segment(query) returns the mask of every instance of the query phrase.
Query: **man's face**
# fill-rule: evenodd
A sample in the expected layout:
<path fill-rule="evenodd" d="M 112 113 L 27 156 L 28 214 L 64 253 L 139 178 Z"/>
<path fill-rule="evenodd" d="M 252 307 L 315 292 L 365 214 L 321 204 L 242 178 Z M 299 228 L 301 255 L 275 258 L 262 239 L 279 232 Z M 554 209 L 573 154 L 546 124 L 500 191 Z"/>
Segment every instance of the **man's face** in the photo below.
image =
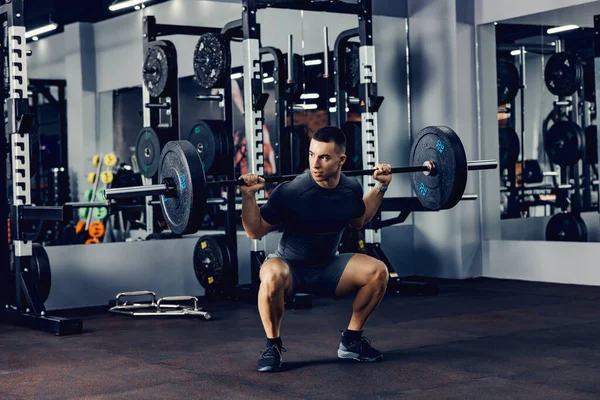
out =
<path fill-rule="evenodd" d="M 346 159 L 346 155 L 338 153 L 335 142 L 327 142 L 327 143 L 314 140 L 311 140 L 309 151 L 309 163 L 311 173 L 315 181 L 326 181 L 336 176 L 341 168 Z"/>

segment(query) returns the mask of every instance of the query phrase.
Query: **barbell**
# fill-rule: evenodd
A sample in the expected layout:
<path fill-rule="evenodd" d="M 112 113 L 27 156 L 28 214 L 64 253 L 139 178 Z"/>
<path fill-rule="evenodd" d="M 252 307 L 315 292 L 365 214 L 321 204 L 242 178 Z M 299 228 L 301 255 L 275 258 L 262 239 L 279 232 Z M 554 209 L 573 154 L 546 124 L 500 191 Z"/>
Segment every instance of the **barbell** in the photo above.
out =
<path fill-rule="evenodd" d="M 207 182 L 202 160 L 195 146 L 187 141 L 171 141 L 166 144 L 161 153 L 159 168 L 159 178 L 160 184 L 106 189 L 105 196 L 107 200 L 132 197 L 160 195 L 162 212 L 171 231 L 177 234 L 189 234 L 197 232 L 200 228 L 207 199 L 207 188 L 237 186 L 245 184 L 243 180 L 227 180 Z M 418 199 L 425 208 L 432 210 L 451 209 L 461 200 L 466 186 L 468 170 L 480 170 L 495 169 L 499 166 L 495 160 L 481 160 L 468 162 L 463 146 L 458 136 L 452 129 L 442 126 L 432 126 L 423 129 L 418 135 L 411 148 L 411 166 L 392 168 L 392 174 L 412 173 L 412 185 Z M 265 176 L 265 182 L 280 182 L 294 180 L 299 175 Z M 342 172 L 347 176 L 362 176 L 374 174 L 374 168 Z"/>

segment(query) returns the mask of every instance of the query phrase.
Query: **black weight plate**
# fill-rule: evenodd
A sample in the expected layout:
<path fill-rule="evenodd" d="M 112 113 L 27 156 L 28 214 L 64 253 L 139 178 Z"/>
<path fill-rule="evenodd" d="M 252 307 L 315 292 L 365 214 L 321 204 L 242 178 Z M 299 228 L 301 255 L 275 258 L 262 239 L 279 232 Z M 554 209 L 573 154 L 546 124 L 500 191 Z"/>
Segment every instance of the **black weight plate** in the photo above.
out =
<path fill-rule="evenodd" d="M 353 42 L 348 42 L 344 55 L 343 72 L 343 86 L 345 91 L 355 95 L 358 93 L 357 89 L 360 82 L 360 58 L 359 54 L 360 44 Z"/>
<path fill-rule="evenodd" d="M 204 121 L 198 121 L 189 133 L 188 139 L 194 146 L 197 150 L 201 158 L 206 174 L 212 173 L 211 169 L 215 160 L 217 144 L 216 142 L 218 139 L 208 124 Z"/>
<path fill-rule="evenodd" d="M 136 158 L 142 175 L 148 178 L 152 178 L 158 170 L 160 162 L 160 151 L 161 153 L 160 142 L 158 136 L 152 128 L 146 127 L 141 130 L 136 142 Z"/>
<path fill-rule="evenodd" d="M 32 248 L 33 257 L 32 260 L 32 267 L 34 272 L 38 277 L 38 287 L 43 303 L 47 300 L 49 296 L 51 287 L 51 271 L 49 259 L 47 253 L 42 245 L 37 243 L 33 243 Z"/>
<path fill-rule="evenodd" d="M 217 135 L 220 144 L 215 161 L 213 164 L 213 174 L 219 174 L 223 175 L 228 173 L 229 170 L 233 164 L 234 150 L 233 137 L 226 132 L 224 128 L 217 131 Z"/>
<path fill-rule="evenodd" d="M 544 74 L 546 86 L 551 93 L 558 96 L 569 96 L 579 89 L 583 75 L 583 68 L 577 56 L 570 53 L 556 53 L 551 56 L 546 64 Z"/>
<path fill-rule="evenodd" d="M 199 238 L 194 249 L 194 270 L 199 283 L 206 289 L 214 289 L 221 288 L 225 280 L 226 275 L 230 265 L 229 255 L 224 251 L 222 246 L 217 238 L 218 235 L 206 235 Z"/>
<path fill-rule="evenodd" d="M 164 45 L 156 44 L 149 46 L 143 67 L 143 80 L 146 87 L 152 97 L 158 97 L 163 94 L 168 82 L 169 72 L 169 57 L 167 54 L 167 49 Z"/>
<path fill-rule="evenodd" d="M 520 142 L 519 137 L 515 130 L 509 127 L 501 127 L 499 130 L 499 157 L 500 169 L 505 169 L 511 166 L 514 166 L 519 157 L 520 151 Z"/>
<path fill-rule="evenodd" d="M 346 136 L 346 151 L 347 159 L 343 166 L 343 170 L 358 170 L 362 169 L 362 135 L 360 122 L 352 121 L 348 121 L 344 126 L 344 132 Z M 307 149 L 305 154 L 308 153 L 308 149 Z M 307 146 L 310 146 L 309 142 Z"/>
<path fill-rule="evenodd" d="M 216 175 L 226 174 L 233 163 L 233 142 L 232 137 L 225 132 L 225 124 L 221 121 L 198 121 L 189 133 L 188 139 L 197 149 L 203 162 L 204 168 L 207 174 Z"/>
<path fill-rule="evenodd" d="M 205 185 L 206 181 L 204 169 L 199 155 L 196 149 L 189 141 L 169 141 L 162 150 L 159 171 L 159 182 L 165 182 L 165 179 L 171 179 L 175 182 L 177 196 L 170 198 L 161 196 L 161 208 L 167 224 L 173 233 L 182 235 L 196 232 L 201 226 L 203 220 L 206 201 Z"/>
<path fill-rule="evenodd" d="M 228 69 L 227 67 L 229 55 L 229 50 L 228 43 L 221 34 L 215 33 L 205 33 L 199 37 L 194 51 L 193 62 L 193 68 L 196 80 L 201 87 L 209 89 L 223 83 L 228 74 Z"/>
<path fill-rule="evenodd" d="M 585 100 L 591 102 L 595 102 L 595 74 L 594 61 L 593 59 L 586 62 L 585 66 L 583 67 L 584 71 L 584 96 Z"/>
<path fill-rule="evenodd" d="M 583 157 L 585 134 L 581 128 L 575 123 L 571 121 L 561 121 L 553 125 L 546 133 L 544 140 L 544 146 L 549 158 L 550 162 L 563 166 L 570 166 L 575 164 Z"/>
<path fill-rule="evenodd" d="M 560 213 L 551 217 L 546 228 L 546 241 L 587 242 L 587 229 L 584 222 L 580 216 L 570 213 Z"/>
<path fill-rule="evenodd" d="M 524 160 L 524 171 L 525 169 L 524 178 L 525 183 L 541 183 L 544 177 L 542 169 L 540 164 L 538 160 L 531 159 Z"/>
<path fill-rule="evenodd" d="M 228 236 L 224 234 L 214 235 L 221 248 L 221 250 L 224 256 L 224 268 L 222 278 L 222 287 L 227 288 L 234 288 L 238 283 L 236 280 L 238 264 L 236 246 L 230 241 Z"/>
<path fill-rule="evenodd" d="M 509 103 L 516 97 L 520 86 L 520 80 L 519 71 L 513 63 L 506 59 L 500 58 L 497 62 L 497 89 L 498 105 Z"/>
<path fill-rule="evenodd" d="M 588 125 L 585 130 L 585 144 L 586 164 L 598 164 L 598 140 L 597 125 Z"/>
<path fill-rule="evenodd" d="M 432 161 L 435 166 L 436 172 L 432 174 L 416 173 L 411 174 L 413 188 L 417 197 L 423 206 L 431 210 L 448 209 L 454 207 L 461 199 L 467 183 L 467 158 L 462 144 L 457 134 L 449 128 L 444 126 L 431 126 L 423 129 L 416 138 L 411 149 L 411 166 L 423 166 L 426 161 Z"/>
<path fill-rule="evenodd" d="M 43 246 L 37 243 L 32 243 L 32 255 L 30 265 L 31 271 L 38 287 L 40 297 L 43 303 L 48 299 L 51 287 L 51 272 L 49 258 Z M 14 251 L 11 251 L 11 265 L 10 269 L 13 277 L 10 279 L 14 279 L 15 268 Z"/>

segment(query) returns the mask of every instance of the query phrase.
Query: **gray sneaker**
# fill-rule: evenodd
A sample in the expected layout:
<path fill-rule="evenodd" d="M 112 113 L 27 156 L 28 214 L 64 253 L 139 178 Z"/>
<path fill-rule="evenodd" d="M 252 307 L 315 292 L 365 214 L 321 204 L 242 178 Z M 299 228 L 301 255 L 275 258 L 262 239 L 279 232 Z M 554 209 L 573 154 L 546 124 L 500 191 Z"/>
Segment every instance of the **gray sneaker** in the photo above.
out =
<path fill-rule="evenodd" d="M 363 337 L 346 345 L 340 342 L 338 350 L 338 358 L 345 359 L 351 359 L 363 362 L 375 362 L 383 359 L 383 354 L 371 346 L 370 342 L 367 338 Z"/>

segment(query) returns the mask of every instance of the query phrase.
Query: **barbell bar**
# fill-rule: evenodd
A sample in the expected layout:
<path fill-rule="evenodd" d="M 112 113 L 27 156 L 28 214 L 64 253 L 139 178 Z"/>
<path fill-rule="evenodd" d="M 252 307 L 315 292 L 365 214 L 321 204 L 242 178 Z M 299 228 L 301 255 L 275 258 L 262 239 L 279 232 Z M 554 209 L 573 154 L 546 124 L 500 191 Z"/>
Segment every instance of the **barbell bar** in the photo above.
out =
<path fill-rule="evenodd" d="M 127 198 L 141 196 L 147 196 L 162 195 L 169 199 L 177 196 L 177 188 L 173 182 L 164 182 L 160 184 L 147 185 L 110 189 L 106 189 L 105 194 L 107 199 Z M 395 167 L 391 169 L 391 174 L 422 172 L 427 175 L 436 173 L 436 168 L 434 162 L 427 162 L 426 165 L 409 167 Z M 494 160 L 479 160 L 468 162 L 468 170 L 478 170 L 497 169 L 498 163 Z M 227 180 L 206 182 L 205 187 L 219 187 L 240 186 L 246 183 L 240 179 L 238 180 Z M 300 175 L 295 174 L 290 175 L 272 176 L 262 177 L 266 183 L 271 183 L 291 181 Z M 365 169 L 361 170 L 356 170 L 342 171 L 345 176 L 359 176 L 372 175 L 377 169 Z"/>
<path fill-rule="evenodd" d="M 106 189 L 105 196 L 107 200 L 142 196 L 161 195 L 161 208 L 166 221 L 171 231 L 177 234 L 187 234 L 196 232 L 200 228 L 207 199 L 207 188 L 243 185 L 243 180 L 231 180 L 207 182 L 201 158 L 195 146 L 187 141 L 173 141 L 167 143 L 160 154 L 159 177 L 160 184 L 110 189 Z M 416 173 L 411 176 L 413 188 L 418 199 L 425 208 L 432 210 L 448 209 L 453 207 L 462 199 L 467 181 L 467 171 L 472 170 L 480 170 L 495 169 L 499 166 L 495 160 L 479 160 L 467 162 L 465 151 L 458 136 L 452 129 L 442 126 L 432 126 L 424 129 L 418 134 L 413 144 L 410 155 L 412 166 L 393 168 L 391 173 Z M 299 175 L 265 176 L 265 182 L 281 182 L 295 179 Z M 342 172 L 347 176 L 362 176 L 374 174 L 374 169 L 359 170 Z"/>

